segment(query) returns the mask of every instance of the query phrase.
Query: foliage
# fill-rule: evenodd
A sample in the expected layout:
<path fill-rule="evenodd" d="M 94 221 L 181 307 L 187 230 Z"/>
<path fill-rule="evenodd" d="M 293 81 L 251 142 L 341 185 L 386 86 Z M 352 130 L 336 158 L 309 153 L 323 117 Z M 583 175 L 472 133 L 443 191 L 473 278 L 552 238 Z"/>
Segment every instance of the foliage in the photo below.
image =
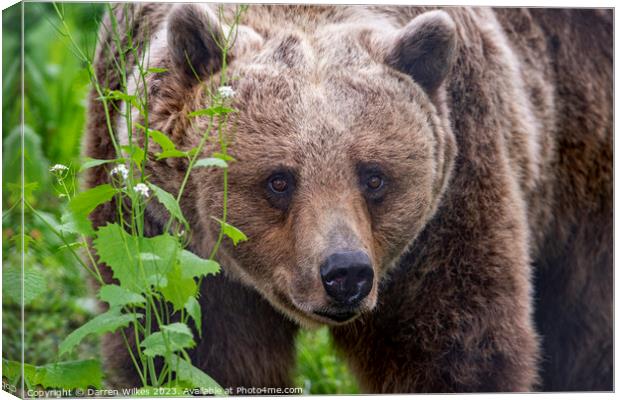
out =
<path fill-rule="evenodd" d="M 86 360 L 53 363 L 40 366 L 35 366 L 27 363 L 23 365 L 24 371 L 25 383 L 27 388 L 36 388 L 34 387 L 65 389 L 85 389 L 90 387 L 101 388 L 103 375 L 100 362 L 97 360 L 90 359 Z M 16 387 L 21 375 L 21 363 L 10 361 L 3 359 L 2 364 L 3 374 L 12 385 Z"/>
<path fill-rule="evenodd" d="M 315 331 L 302 331 L 297 339 L 297 368 L 295 380 L 296 386 L 303 387 L 304 394 L 358 394 L 359 390 L 353 377 L 334 350 L 330 338 L 328 328 L 325 327 Z"/>

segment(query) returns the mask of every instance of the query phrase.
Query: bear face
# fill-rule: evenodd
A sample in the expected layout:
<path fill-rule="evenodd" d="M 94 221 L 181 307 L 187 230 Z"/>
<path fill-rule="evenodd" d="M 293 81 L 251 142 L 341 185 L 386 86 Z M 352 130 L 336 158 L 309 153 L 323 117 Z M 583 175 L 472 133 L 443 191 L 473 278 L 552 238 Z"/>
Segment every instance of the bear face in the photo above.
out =
<path fill-rule="evenodd" d="M 449 175 L 456 148 L 445 110 L 441 109 L 439 87 L 448 72 L 454 46 L 454 25 L 446 14 L 432 11 L 416 18 L 404 28 L 387 30 L 380 25 L 327 25 L 310 34 L 280 28 L 277 35 L 262 37 L 244 25 L 228 70 L 235 93 L 233 105 L 239 112 L 228 119 L 230 152 L 236 160 L 229 165 L 227 221 L 242 230 L 250 239 L 235 247 L 225 241 L 217 254 L 228 273 L 254 288 L 288 316 L 305 325 L 344 323 L 371 309 L 377 304 L 380 283 L 433 215 Z M 167 37 L 174 73 L 171 80 L 192 82 L 189 72 L 202 71 L 213 80 L 213 66 L 220 55 L 210 41 L 222 33 L 209 9 L 189 4 L 174 8 L 168 20 Z M 197 190 L 194 204 L 203 236 L 200 248 L 210 247 L 220 227 L 211 217 L 223 215 L 223 171 L 198 169 L 191 176 Z M 199 137 L 208 122 L 200 119 L 182 133 L 186 137 Z M 207 95 L 197 102 L 203 107 L 209 106 Z M 187 60 L 200 64 L 187 69 Z"/>

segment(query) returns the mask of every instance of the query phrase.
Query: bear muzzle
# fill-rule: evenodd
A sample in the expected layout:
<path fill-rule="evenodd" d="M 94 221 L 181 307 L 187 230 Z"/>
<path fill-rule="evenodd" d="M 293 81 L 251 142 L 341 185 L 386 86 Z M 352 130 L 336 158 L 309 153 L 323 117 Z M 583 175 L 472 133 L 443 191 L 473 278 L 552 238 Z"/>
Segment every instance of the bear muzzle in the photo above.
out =
<path fill-rule="evenodd" d="M 315 311 L 315 314 L 340 322 L 347 321 L 358 314 L 358 306 L 369 294 L 373 286 L 374 274 L 370 258 L 364 251 L 342 251 L 330 254 L 320 266 L 320 274 L 323 286 L 331 304 L 328 310 Z"/>

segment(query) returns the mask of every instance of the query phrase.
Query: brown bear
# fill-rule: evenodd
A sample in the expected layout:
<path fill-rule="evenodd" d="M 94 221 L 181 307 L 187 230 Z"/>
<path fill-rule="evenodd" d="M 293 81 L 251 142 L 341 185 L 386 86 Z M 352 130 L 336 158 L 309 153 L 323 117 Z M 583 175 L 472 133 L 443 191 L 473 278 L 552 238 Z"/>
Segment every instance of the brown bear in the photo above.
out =
<path fill-rule="evenodd" d="M 203 336 L 191 355 L 195 364 L 226 387 L 291 387 L 297 328 L 330 325 L 336 347 L 346 358 L 365 392 L 456 392 L 558 390 L 612 390 L 612 10 L 388 7 L 251 5 L 244 15 L 228 64 L 237 115 L 229 150 L 237 161 L 229 165 L 228 220 L 250 238 L 237 246 L 226 240 L 217 253 L 225 273 L 202 282 Z M 222 55 L 214 42 L 228 27 L 217 19 L 214 5 L 184 4 L 135 4 L 115 6 L 116 18 L 129 22 L 134 42 L 148 43 L 148 63 L 168 70 L 148 76 L 150 127 L 166 132 L 180 148 L 192 148 L 207 123 L 199 118 L 190 125 L 188 113 L 209 103 L 198 79 L 217 82 Z M 191 176 L 181 204 L 193 230 L 189 249 L 207 257 L 217 236 L 223 201 L 222 171 L 198 169 Z M 85 155 L 98 159 L 115 158 L 101 102 L 91 93 Z M 95 63 L 97 78 L 113 90 L 121 87 L 112 63 L 118 52 L 108 16 L 103 23 Z M 109 336 L 104 346 L 109 370 L 117 385 L 138 385 L 119 336 Z M 176 194 L 187 162 L 172 159 L 150 162 L 147 170 L 155 183 Z M 148 233 L 160 234 L 167 213 L 153 201 L 148 211 Z M 85 182 L 91 187 L 108 180 L 108 166 L 90 169 Z M 111 220 L 114 207 L 106 204 L 91 215 L 96 226 Z M 119 141 L 127 140 L 127 131 L 116 107 L 110 109 Z"/>

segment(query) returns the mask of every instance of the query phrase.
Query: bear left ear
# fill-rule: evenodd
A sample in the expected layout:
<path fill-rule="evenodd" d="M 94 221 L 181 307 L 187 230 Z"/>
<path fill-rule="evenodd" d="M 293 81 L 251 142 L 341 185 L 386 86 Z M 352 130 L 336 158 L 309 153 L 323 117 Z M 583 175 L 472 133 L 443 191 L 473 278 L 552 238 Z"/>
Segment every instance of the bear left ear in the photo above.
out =
<path fill-rule="evenodd" d="M 392 46 L 388 51 L 386 57 L 386 63 L 396 69 L 409 75 L 432 96 L 444 81 L 454 63 L 456 54 L 456 26 L 451 17 L 445 11 L 430 11 L 416 17 L 398 32 Z"/>
<path fill-rule="evenodd" d="M 167 35 L 168 46 L 174 69 L 184 81 L 197 83 L 196 74 L 200 80 L 218 71 L 221 65 L 222 53 L 217 43 L 222 43 L 223 34 L 221 25 L 212 11 L 206 5 L 194 4 L 179 4 L 174 6 L 168 18 Z"/>

